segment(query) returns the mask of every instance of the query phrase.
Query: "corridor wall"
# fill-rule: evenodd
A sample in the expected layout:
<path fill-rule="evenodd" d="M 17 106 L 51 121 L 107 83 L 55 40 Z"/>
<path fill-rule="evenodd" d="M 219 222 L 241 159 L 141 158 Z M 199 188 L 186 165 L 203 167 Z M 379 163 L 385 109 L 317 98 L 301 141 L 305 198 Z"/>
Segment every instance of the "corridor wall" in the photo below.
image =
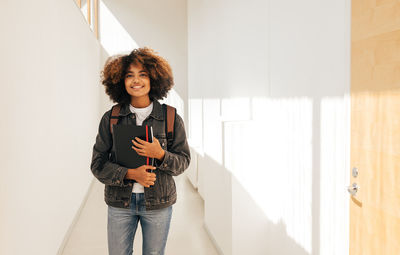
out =
<path fill-rule="evenodd" d="M 209 0 L 188 0 L 189 137 L 198 154 L 197 187 L 205 202 L 205 225 L 222 254 L 348 254 L 348 195 L 345 188 L 348 184 L 349 106 L 348 102 L 350 50 L 350 1 L 335 1 L 256 0 L 246 1 Z"/>
<path fill-rule="evenodd" d="M 0 103 L 2 111 L 0 152 L 2 156 L 0 163 L 0 254 L 57 254 L 84 199 L 93 177 L 90 171 L 91 154 L 100 118 L 100 96 L 99 71 L 107 56 L 92 32 L 74 1 L 70 0 L 50 1 L 51 0 L 35 1 L 24 0 L 20 1 L 0 1 L 0 32 L 2 36 L 0 51 L 1 58 L 0 65 L 2 82 L 0 88 Z"/>

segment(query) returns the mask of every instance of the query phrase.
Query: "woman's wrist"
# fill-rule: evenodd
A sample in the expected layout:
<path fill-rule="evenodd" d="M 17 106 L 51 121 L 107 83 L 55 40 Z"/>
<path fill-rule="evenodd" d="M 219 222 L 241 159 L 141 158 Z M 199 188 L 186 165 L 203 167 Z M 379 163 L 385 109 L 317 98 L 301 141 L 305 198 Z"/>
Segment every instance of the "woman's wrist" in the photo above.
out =
<path fill-rule="evenodd" d="M 125 179 L 134 180 L 136 180 L 136 172 L 135 170 L 137 169 L 128 169 L 126 176 L 125 174 Z"/>
<path fill-rule="evenodd" d="M 158 159 L 159 161 L 163 161 L 165 155 L 165 151 L 162 149 L 160 152 L 159 156 L 155 158 Z"/>

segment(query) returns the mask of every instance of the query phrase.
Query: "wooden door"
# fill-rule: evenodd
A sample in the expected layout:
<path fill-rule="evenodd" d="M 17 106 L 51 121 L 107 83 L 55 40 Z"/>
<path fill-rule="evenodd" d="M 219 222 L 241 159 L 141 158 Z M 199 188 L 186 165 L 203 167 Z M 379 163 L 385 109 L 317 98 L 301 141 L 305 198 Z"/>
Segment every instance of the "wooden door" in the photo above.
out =
<path fill-rule="evenodd" d="M 357 183 L 360 188 L 350 201 L 350 255 L 366 255 L 370 254 L 383 255 L 400 255 L 400 0 L 352 0 L 351 35 L 351 119 L 351 166 L 358 168 L 358 176 L 354 177 L 351 172 L 351 183 Z"/>

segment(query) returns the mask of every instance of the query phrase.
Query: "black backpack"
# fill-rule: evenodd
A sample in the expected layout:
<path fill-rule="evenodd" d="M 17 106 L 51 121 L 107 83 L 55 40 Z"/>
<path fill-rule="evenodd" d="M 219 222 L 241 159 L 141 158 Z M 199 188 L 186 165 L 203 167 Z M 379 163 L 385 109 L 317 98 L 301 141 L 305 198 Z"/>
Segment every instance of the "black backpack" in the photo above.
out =
<path fill-rule="evenodd" d="M 174 124 L 176 116 L 176 108 L 166 104 L 163 104 L 162 107 L 163 107 L 164 115 L 167 119 L 167 121 L 165 121 L 165 126 L 167 141 L 167 148 L 171 147 L 174 136 Z M 121 108 L 121 104 L 117 104 L 112 107 L 112 108 L 110 120 L 110 131 L 112 134 L 112 125 L 117 124 L 119 120 L 119 113 Z"/>

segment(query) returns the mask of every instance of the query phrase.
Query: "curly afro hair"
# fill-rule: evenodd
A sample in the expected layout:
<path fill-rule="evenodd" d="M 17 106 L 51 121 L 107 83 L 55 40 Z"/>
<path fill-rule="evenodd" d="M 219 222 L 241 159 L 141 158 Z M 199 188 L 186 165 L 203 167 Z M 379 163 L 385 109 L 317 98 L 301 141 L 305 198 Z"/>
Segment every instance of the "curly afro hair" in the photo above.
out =
<path fill-rule="evenodd" d="M 137 65 L 139 62 L 148 73 L 150 78 L 150 89 L 149 96 L 150 100 L 159 99 L 163 99 L 174 84 L 172 70 L 168 62 L 156 53 L 153 49 L 147 47 L 134 49 L 129 55 L 115 55 L 108 58 L 101 73 L 101 82 L 105 87 L 106 93 L 114 103 L 129 104 L 131 99 L 125 88 L 125 77 L 127 70 L 131 64 Z"/>

